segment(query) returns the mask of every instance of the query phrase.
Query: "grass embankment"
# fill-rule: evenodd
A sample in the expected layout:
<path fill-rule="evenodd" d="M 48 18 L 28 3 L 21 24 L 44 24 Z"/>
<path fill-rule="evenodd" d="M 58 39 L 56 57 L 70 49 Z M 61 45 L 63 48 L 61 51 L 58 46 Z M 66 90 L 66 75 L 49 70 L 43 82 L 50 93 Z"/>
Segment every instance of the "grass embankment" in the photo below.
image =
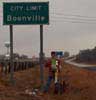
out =
<path fill-rule="evenodd" d="M 39 66 L 35 67 L 37 68 L 30 69 L 23 71 L 17 72 L 16 71 L 14 76 L 15 78 L 15 86 L 13 86 L 10 84 L 8 76 L 2 76 L 4 77 L 0 79 L 0 100 L 95 100 L 96 98 L 96 72 L 92 72 L 84 69 L 74 67 L 74 66 L 64 63 L 62 71 L 62 76 L 65 81 L 68 85 L 64 94 L 60 95 L 61 94 L 55 95 L 54 96 L 53 90 L 54 92 L 54 88 L 53 84 L 50 88 L 50 92 L 46 94 L 40 95 L 40 93 L 39 92 L 36 96 L 25 94 L 25 91 L 26 89 L 31 90 L 35 87 L 39 87 L 40 85 L 40 75 Z M 48 75 L 47 70 L 48 69 L 44 69 L 45 81 L 47 76 Z"/>

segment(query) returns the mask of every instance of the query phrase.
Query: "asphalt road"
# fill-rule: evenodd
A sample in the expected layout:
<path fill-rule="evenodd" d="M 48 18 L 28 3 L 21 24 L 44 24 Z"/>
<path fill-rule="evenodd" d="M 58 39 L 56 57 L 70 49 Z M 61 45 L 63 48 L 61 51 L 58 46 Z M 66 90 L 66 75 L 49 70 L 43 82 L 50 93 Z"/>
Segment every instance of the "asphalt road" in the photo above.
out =
<path fill-rule="evenodd" d="M 80 63 L 73 62 L 72 59 L 70 60 L 66 60 L 65 62 L 71 65 L 75 65 L 74 66 L 86 69 L 93 71 L 96 71 L 96 65 L 91 65 Z"/>

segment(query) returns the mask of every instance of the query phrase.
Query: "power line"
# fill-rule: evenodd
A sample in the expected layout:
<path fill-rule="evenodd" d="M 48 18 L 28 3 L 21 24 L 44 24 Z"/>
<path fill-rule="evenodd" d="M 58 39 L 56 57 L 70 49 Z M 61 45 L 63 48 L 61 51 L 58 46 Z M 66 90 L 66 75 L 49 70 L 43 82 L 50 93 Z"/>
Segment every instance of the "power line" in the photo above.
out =
<path fill-rule="evenodd" d="M 52 18 L 61 19 L 65 19 L 74 20 L 87 21 L 96 21 L 96 19 L 87 19 L 75 18 L 63 17 L 65 16 L 61 17 L 63 16 L 59 17 L 61 16 L 52 16 Z"/>
<path fill-rule="evenodd" d="M 55 19 L 51 20 L 51 21 L 55 22 L 59 22 L 62 23 L 60 22 L 65 23 L 63 22 L 72 23 L 85 24 L 96 24 L 96 23 L 89 22 L 91 23 L 87 22 L 75 21 L 69 20 L 71 21 L 65 20 L 53 20 Z"/>
<path fill-rule="evenodd" d="M 87 19 L 83 18 L 84 19 L 80 18 L 74 18 L 70 17 L 72 18 L 68 17 L 62 16 L 55 16 L 57 15 L 51 17 L 57 20 L 60 19 L 58 20 L 63 21 L 64 19 L 68 20 L 67 19 L 70 21 L 70 20 L 73 21 L 79 21 L 81 23 L 82 20 L 82 23 L 89 22 L 93 23 L 91 22 L 95 21 L 96 23 L 96 19 L 92 19 L 91 17 L 91 19 Z"/>
<path fill-rule="evenodd" d="M 90 18 L 96 18 L 96 15 L 95 17 L 87 16 L 76 14 L 68 14 L 55 12 L 54 14 L 54 12 L 50 12 L 50 14 L 59 15 L 60 17 L 60 15 L 64 16 L 77 17 Z"/>
<path fill-rule="evenodd" d="M 50 8 L 51 10 L 54 9 L 52 10 L 54 11 L 49 13 L 54 13 L 59 15 L 72 16 L 83 17 L 92 18 L 96 18 L 96 15 L 95 17 L 91 16 L 84 15 L 78 14 L 66 14 L 64 10 L 55 8 Z M 58 11 L 58 12 L 57 13 L 57 11 Z M 77 11 L 77 13 L 78 13 L 78 12 Z"/>

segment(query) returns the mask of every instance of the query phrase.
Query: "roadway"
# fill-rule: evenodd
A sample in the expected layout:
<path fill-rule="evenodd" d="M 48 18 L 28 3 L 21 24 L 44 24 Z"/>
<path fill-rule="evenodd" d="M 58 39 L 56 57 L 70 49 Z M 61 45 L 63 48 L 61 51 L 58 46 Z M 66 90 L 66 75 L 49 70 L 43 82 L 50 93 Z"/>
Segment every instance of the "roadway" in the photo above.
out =
<path fill-rule="evenodd" d="M 77 67 L 86 69 L 94 71 L 96 71 L 96 65 L 87 64 L 81 63 L 79 63 L 73 62 L 73 59 L 69 59 L 71 60 L 65 60 L 65 63 L 76 66 Z"/>

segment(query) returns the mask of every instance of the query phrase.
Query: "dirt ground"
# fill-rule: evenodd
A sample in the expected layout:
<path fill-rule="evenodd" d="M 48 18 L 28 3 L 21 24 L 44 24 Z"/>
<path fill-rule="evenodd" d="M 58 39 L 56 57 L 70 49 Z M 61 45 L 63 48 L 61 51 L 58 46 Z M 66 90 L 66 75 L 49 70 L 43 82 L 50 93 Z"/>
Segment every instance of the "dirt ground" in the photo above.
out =
<path fill-rule="evenodd" d="M 9 79 L 10 75 L 1 75 L 0 82 L 0 100 L 96 100 L 96 72 L 85 70 L 87 69 L 77 68 L 71 65 L 64 63 L 63 66 L 62 71 L 62 75 L 61 75 L 64 81 L 66 82 L 67 86 L 64 93 L 62 95 L 58 94 L 57 95 L 53 93 L 54 89 L 54 85 L 52 84 L 51 88 L 50 86 L 50 91 L 48 93 L 42 94 L 39 90 L 36 95 L 33 95 L 32 92 L 29 95 L 28 91 L 31 91 L 35 88 L 39 88 L 41 84 L 40 83 L 40 71 L 39 66 L 34 67 L 34 68 L 23 71 L 15 72 L 14 76 L 15 80 L 15 84 L 14 85 L 10 84 L 10 80 Z M 48 75 L 47 71 L 49 70 L 45 69 L 44 68 L 45 83 L 46 81 L 47 75 Z"/>

